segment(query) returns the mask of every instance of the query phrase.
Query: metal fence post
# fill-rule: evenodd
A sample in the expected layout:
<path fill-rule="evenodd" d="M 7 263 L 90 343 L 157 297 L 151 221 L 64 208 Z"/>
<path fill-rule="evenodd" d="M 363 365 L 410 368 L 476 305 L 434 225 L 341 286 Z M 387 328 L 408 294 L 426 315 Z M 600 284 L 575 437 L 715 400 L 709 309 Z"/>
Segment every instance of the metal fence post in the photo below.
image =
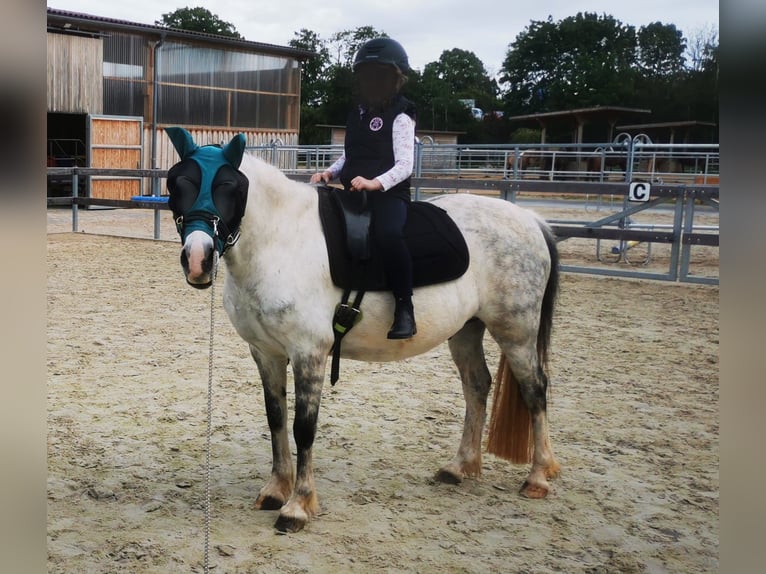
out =
<path fill-rule="evenodd" d="M 694 228 L 694 217 L 695 211 L 694 198 L 693 194 L 687 192 L 684 199 L 683 232 L 684 235 L 693 233 Z M 691 245 L 687 243 L 683 243 L 681 247 L 681 252 L 678 277 L 681 281 L 685 280 L 689 273 L 691 250 Z M 683 237 L 679 232 L 679 243 Z"/>
<path fill-rule="evenodd" d="M 77 169 L 78 168 L 74 168 L 72 174 L 72 192 L 73 196 L 72 209 L 72 231 L 77 233 L 78 229 L 78 204 L 77 204 L 79 180 Z"/>
<path fill-rule="evenodd" d="M 416 178 L 420 178 L 422 173 L 422 148 L 423 144 L 418 140 L 416 138 L 415 147 L 415 165 L 414 174 Z M 415 201 L 420 201 L 420 185 L 415 187 L 414 197 Z"/>
<path fill-rule="evenodd" d="M 278 153 L 277 148 L 285 143 L 280 138 L 276 138 L 271 140 L 270 145 L 271 143 L 271 164 L 281 169 L 282 169 L 278 162 Z"/>
<path fill-rule="evenodd" d="M 161 226 L 160 210 L 156 208 L 154 210 L 154 239 L 156 240 L 160 239 L 160 224 Z M 152 176 L 152 181 L 153 197 L 160 197 L 160 187 L 159 178 L 155 172 Z"/>
<path fill-rule="evenodd" d="M 686 195 L 685 190 L 681 190 L 676 194 L 674 210 L 674 217 L 673 228 L 674 240 L 671 246 L 671 254 L 669 274 L 672 281 L 678 280 L 679 276 L 679 257 L 683 236 L 684 203 Z"/>
<path fill-rule="evenodd" d="M 634 151 L 634 143 L 631 137 L 627 142 L 628 150 L 626 162 L 625 180 L 628 184 L 632 181 L 633 173 Z"/>

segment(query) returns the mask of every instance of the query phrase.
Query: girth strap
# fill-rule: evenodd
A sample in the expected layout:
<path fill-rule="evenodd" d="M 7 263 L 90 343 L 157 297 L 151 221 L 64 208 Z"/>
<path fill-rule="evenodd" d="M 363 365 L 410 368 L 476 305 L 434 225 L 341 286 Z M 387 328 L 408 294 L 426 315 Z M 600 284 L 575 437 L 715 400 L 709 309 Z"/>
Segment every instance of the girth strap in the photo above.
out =
<path fill-rule="evenodd" d="M 353 304 L 349 305 L 348 302 L 350 294 L 350 289 L 345 289 L 342 300 L 336 308 L 333 320 L 334 342 L 332 350 L 331 375 L 331 385 L 334 386 L 339 377 L 339 369 L 341 342 L 343 338 L 362 317 L 362 313 L 360 309 L 361 302 L 365 292 L 364 290 L 357 291 Z"/>
<path fill-rule="evenodd" d="M 357 292 L 353 302 L 349 305 L 351 287 L 345 288 L 341 301 L 336 308 L 333 320 L 334 342 L 332 350 L 331 377 L 331 383 L 333 387 L 339 377 L 339 369 L 341 342 L 343 338 L 363 316 L 360 309 L 362 299 L 365 293 L 364 285 L 366 277 L 367 265 L 371 256 L 370 243 L 370 232 L 371 214 L 368 204 L 367 191 L 351 193 L 333 193 L 333 196 L 343 215 L 342 220 L 345 230 L 346 244 L 352 263 L 353 272 L 360 288 Z"/>

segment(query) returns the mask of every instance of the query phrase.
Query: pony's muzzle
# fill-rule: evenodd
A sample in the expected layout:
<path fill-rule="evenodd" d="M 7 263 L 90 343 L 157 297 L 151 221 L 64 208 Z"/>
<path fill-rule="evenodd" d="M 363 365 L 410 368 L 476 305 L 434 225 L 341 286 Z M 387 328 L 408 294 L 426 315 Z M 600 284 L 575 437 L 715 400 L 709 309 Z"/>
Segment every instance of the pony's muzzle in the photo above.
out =
<path fill-rule="evenodd" d="M 202 289 L 210 287 L 212 283 L 212 279 L 214 247 L 212 240 L 205 236 L 209 241 L 202 241 L 196 240 L 191 236 L 199 232 L 193 232 L 182 249 L 180 257 L 181 264 L 188 284 L 196 288 Z"/>

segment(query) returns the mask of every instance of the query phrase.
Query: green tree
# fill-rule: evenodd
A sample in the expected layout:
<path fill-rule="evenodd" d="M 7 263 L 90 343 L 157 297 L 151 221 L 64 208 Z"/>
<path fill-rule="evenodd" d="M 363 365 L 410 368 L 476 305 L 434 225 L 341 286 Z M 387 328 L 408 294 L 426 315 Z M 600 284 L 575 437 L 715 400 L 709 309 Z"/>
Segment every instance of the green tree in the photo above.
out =
<path fill-rule="evenodd" d="M 180 8 L 172 12 L 163 14 L 161 20 L 155 21 L 155 24 L 163 26 L 186 30 L 213 34 L 240 39 L 245 38 L 238 32 L 233 24 L 222 20 L 204 7 L 187 8 Z"/>
<path fill-rule="evenodd" d="M 694 71 L 701 71 L 709 61 L 713 50 L 717 50 L 718 44 L 718 33 L 717 28 L 711 25 L 707 25 L 698 28 L 693 31 L 686 40 L 689 67 Z"/>
<path fill-rule="evenodd" d="M 717 48 L 710 44 L 702 44 L 697 40 L 691 45 L 673 25 L 664 25 L 658 22 L 640 29 L 638 35 L 638 74 L 633 105 L 652 110 L 652 122 L 694 120 L 718 122 L 718 91 L 716 57 Z M 685 53 L 691 56 L 688 66 Z"/>
<path fill-rule="evenodd" d="M 305 145 L 314 144 L 325 144 L 327 137 L 326 129 L 316 126 L 327 123 L 322 105 L 327 100 L 327 84 L 326 73 L 330 60 L 330 56 L 326 41 L 315 32 L 304 28 L 294 34 L 294 38 L 289 41 L 290 47 L 314 52 L 317 56 L 303 62 L 301 70 L 301 95 L 300 110 L 301 126 L 299 136 L 299 144 Z"/>
<path fill-rule="evenodd" d="M 674 119 L 685 119 L 712 122 L 718 125 L 719 119 L 719 67 L 718 60 L 719 48 L 718 44 L 708 44 L 701 55 L 700 61 L 693 63 L 693 67 L 685 72 L 683 81 L 676 97 L 681 103 L 679 116 Z M 712 135 L 717 142 L 717 128 Z"/>
<path fill-rule="evenodd" d="M 686 119 L 686 107 L 679 97 L 682 92 L 686 76 L 684 65 L 685 61 L 686 42 L 681 32 L 673 24 L 667 25 L 656 22 L 640 28 L 637 34 L 637 71 L 634 97 L 631 103 L 638 107 L 653 110 L 652 121 L 674 121 L 682 118 Z"/>
<path fill-rule="evenodd" d="M 658 21 L 640 28 L 637 35 L 638 49 L 638 63 L 639 69 L 644 75 L 652 77 L 668 77 L 676 75 L 683 71 L 685 62 L 686 41 L 683 37 L 682 32 L 672 24 L 663 24 Z"/>
<path fill-rule="evenodd" d="M 328 69 L 327 78 L 327 90 L 326 99 L 323 106 L 326 123 L 333 125 L 345 125 L 347 117 L 353 104 L 353 94 L 354 88 L 353 73 L 350 66 L 336 64 L 332 64 Z"/>
<path fill-rule="evenodd" d="M 415 103 L 417 110 L 417 127 L 422 130 L 444 130 L 464 132 L 464 140 L 470 142 L 502 142 L 507 140 L 508 123 L 499 119 L 490 122 L 474 121 L 468 109 L 458 101 L 462 98 L 475 99 L 479 107 L 488 110 L 500 109 L 497 83 L 489 77 L 483 64 L 472 52 L 458 49 L 443 52 L 439 61 L 429 64 L 422 74 L 417 70 L 412 70 L 404 87 L 404 94 Z M 316 126 L 323 124 L 344 125 L 353 101 L 353 75 L 351 66 L 358 50 L 365 41 L 378 37 L 388 37 L 386 33 L 371 26 L 364 26 L 335 33 L 328 39 L 323 39 L 318 33 L 302 28 L 288 44 L 292 47 L 312 51 L 318 54 L 317 58 L 305 63 L 302 73 L 301 128 L 299 139 L 301 144 L 327 144 L 327 130 Z"/>
<path fill-rule="evenodd" d="M 387 37 L 387 33 L 377 30 L 371 26 L 363 26 L 353 30 L 347 30 L 335 33 L 329 39 L 325 39 L 315 32 L 304 28 L 294 34 L 294 38 L 288 43 L 292 47 L 316 52 L 317 57 L 304 63 L 302 71 L 301 100 L 301 127 L 299 138 L 300 144 L 327 144 L 327 129 L 316 127 L 321 124 L 344 125 L 352 103 L 353 77 L 351 66 L 355 55 L 361 45 L 368 40 L 378 37 Z"/>
<path fill-rule="evenodd" d="M 517 37 L 511 45 L 501 68 L 500 83 L 507 84 L 506 99 L 507 110 L 512 114 L 559 110 L 595 105 L 625 104 L 631 97 L 635 75 L 636 55 L 636 32 L 633 26 L 625 25 L 608 15 L 599 16 L 592 13 L 579 13 L 555 23 L 550 16 L 547 21 L 533 21 Z"/>
<path fill-rule="evenodd" d="M 488 110 L 495 106 L 498 89 L 496 82 L 490 78 L 482 62 L 473 52 L 454 48 L 442 52 L 438 61 L 427 64 L 424 73 L 439 79 L 451 94 L 457 99 L 475 99 L 477 107 Z"/>
<path fill-rule="evenodd" d="M 329 49 L 331 54 L 334 59 L 334 65 L 351 67 L 354 57 L 359 49 L 366 41 L 380 37 L 389 37 L 385 32 L 376 30 L 373 26 L 364 26 L 351 30 L 346 30 L 333 34 L 329 42 Z"/>
<path fill-rule="evenodd" d="M 497 95 L 498 90 L 496 82 L 490 78 L 481 60 L 472 52 L 460 49 L 453 49 L 442 52 L 438 61 L 426 64 L 422 74 L 416 72 L 410 73 L 410 80 L 405 87 L 405 95 L 416 103 L 418 111 L 418 128 L 423 130 L 454 131 L 463 132 L 459 137 L 460 142 L 481 143 L 491 143 L 504 142 L 507 135 L 505 123 L 496 118 L 479 121 L 473 118 L 469 109 L 459 100 L 470 99 L 475 101 L 477 107 L 487 111 L 499 109 L 500 105 Z"/>
<path fill-rule="evenodd" d="M 421 73 L 414 71 L 410 73 L 408 80 L 403 89 L 403 94 L 415 103 L 417 111 L 417 125 L 419 129 L 434 130 L 443 130 L 448 124 L 446 106 L 449 99 L 449 93 L 446 83 L 436 75 L 432 68 Z"/>
<path fill-rule="evenodd" d="M 701 67 L 701 71 L 708 73 L 715 77 L 717 83 L 717 81 L 719 70 L 719 45 L 717 44 L 707 44 L 703 53 L 703 59 Z"/>
<path fill-rule="evenodd" d="M 325 74 L 330 62 L 330 53 L 326 42 L 315 32 L 304 28 L 294 33 L 295 37 L 288 42 L 289 46 L 298 49 L 314 52 L 317 56 L 304 62 L 301 71 L 301 104 L 316 106 L 322 102 L 326 95 L 326 81 Z"/>
<path fill-rule="evenodd" d="M 373 26 L 363 26 L 352 30 L 347 30 L 333 34 L 328 43 L 331 62 L 326 70 L 327 84 L 327 98 L 325 104 L 326 117 L 329 123 L 345 125 L 346 119 L 353 102 L 353 93 L 354 89 L 352 65 L 354 57 L 362 45 L 369 40 L 380 37 L 389 37 L 385 32 L 376 30 Z"/>
<path fill-rule="evenodd" d="M 447 82 L 437 74 L 435 67 L 431 63 L 426 65 L 422 74 L 414 70 L 409 74 L 408 80 L 403 89 L 403 94 L 415 103 L 417 112 L 417 128 L 423 130 L 445 130 L 460 131 L 472 120 L 468 109 L 459 102 L 459 98 L 451 91 Z"/>

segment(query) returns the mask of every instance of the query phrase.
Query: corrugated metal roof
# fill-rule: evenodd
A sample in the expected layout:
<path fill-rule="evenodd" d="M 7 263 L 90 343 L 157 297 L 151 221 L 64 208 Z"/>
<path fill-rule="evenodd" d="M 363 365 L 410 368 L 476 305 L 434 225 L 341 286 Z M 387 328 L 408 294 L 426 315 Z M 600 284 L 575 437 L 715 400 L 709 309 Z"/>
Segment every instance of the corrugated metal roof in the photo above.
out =
<path fill-rule="evenodd" d="M 549 112 L 544 112 L 513 116 L 507 116 L 507 119 L 512 121 L 531 120 L 551 118 L 558 118 L 577 115 L 593 115 L 616 112 L 625 113 L 636 113 L 647 114 L 652 112 L 648 109 L 617 106 L 593 106 L 595 107 L 582 108 Z"/>
<path fill-rule="evenodd" d="M 682 121 L 650 123 L 615 126 L 617 127 L 614 129 L 643 129 L 687 127 L 703 126 L 706 127 L 716 127 L 717 124 L 711 122 L 691 120 L 685 120 Z"/>
<path fill-rule="evenodd" d="M 214 34 L 183 30 L 152 24 L 145 24 L 105 17 L 50 8 L 47 8 L 47 14 L 48 26 L 70 24 L 69 28 L 61 30 L 75 32 L 79 30 L 115 30 L 140 32 L 155 35 L 199 41 L 219 45 L 242 48 L 248 50 L 294 57 L 300 61 L 318 56 L 313 52 L 289 47 L 238 39 Z"/>

